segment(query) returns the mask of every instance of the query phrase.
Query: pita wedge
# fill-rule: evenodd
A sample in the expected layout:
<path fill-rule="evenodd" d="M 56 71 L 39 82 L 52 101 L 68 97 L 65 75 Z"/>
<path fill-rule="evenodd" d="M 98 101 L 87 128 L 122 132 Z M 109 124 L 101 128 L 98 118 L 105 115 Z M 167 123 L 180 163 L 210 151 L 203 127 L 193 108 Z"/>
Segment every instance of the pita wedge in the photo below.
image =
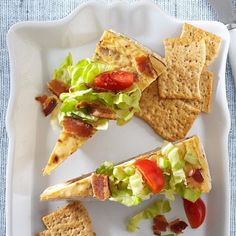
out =
<path fill-rule="evenodd" d="M 112 30 L 109 30 L 104 32 L 96 48 L 94 53 L 93 60 L 108 63 L 115 66 L 116 68 L 132 72 L 137 73 L 138 77 L 138 81 L 137 83 L 141 90 L 143 90 L 151 84 L 158 77 L 162 74 L 165 68 L 165 63 L 163 59 L 157 54 L 152 52 L 152 51 L 136 41 L 126 36 L 116 32 Z"/>
<path fill-rule="evenodd" d="M 201 73 L 205 64 L 206 56 L 206 47 L 204 39 L 197 42 L 184 38 L 175 38 L 171 39 L 164 39 L 165 51 L 165 56 L 167 67 L 167 72 L 166 76 L 161 76 L 159 79 L 159 93 L 162 98 L 181 99 L 200 99 L 201 97 L 199 83 Z"/>
<path fill-rule="evenodd" d="M 60 135 L 52 152 L 46 166 L 43 170 L 43 175 L 47 175 L 49 174 L 71 155 L 79 148 L 85 143 L 89 140 L 90 137 L 79 137 L 63 130 Z"/>
<path fill-rule="evenodd" d="M 221 38 L 211 33 L 199 28 L 187 23 L 184 23 L 183 26 L 181 37 L 182 38 L 186 38 L 193 41 L 197 41 L 196 42 L 201 40 L 204 39 L 206 44 L 206 60 L 205 65 L 208 66 L 212 63 L 217 56 L 219 52 L 221 42 Z"/>
<path fill-rule="evenodd" d="M 149 198 L 155 193 L 162 193 L 173 199 L 175 193 L 193 202 L 200 197 L 201 193 L 208 193 L 211 189 L 211 180 L 207 161 L 202 146 L 198 137 L 194 136 L 174 144 L 166 142 L 163 147 L 147 153 L 138 156 L 113 167 L 112 163 L 106 162 L 102 165 L 93 173 L 68 181 L 64 183 L 47 188 L 41 195 L 40 198 L 43 201 L 65 199 L 71 199 L 89 197 L 94 197 L 100 200 L 110 200 L 119 202 L 127 206 L 133 206 L 138 204 L 144 200 Z M 147 165 L 158 165 L 162 172 L 164 181 L 158 191 L 154 191 L 155 187 L 144 181 L 145 175 L 148 179 L 148 174 L 144 175 L 141 167 L 143 162 Z"/>
<path fill-rule="evenodd" d="M 201 99 L 199 100 L 185 100 L 185 104 L 186 103 L 197 109 L 198 109 L 202 112 L 209 113 L 211 109 L 212 88 L 213 84 L 213 73 L 209 71 L 203 71 L 200 78 L 200 85 Z"/>
<path fill-rule="evenodd" d="M 94 63 L 105 63 L 113 68 L 114 71 L 120 70 L 132 73 L 133 77 L 135 74 L 135 83 L 139 88 L 142 91 L 161 75 L 165 67 L 165 62 L 160 56 L 152 52 L 136 41 L 113 31 L 109 30 L 110 31 L 105 31 L 96 47 L 96 49 L 93 58 Z M 95 134 L 95 130 L 87 137 L 81 137 L 62 130 L 59 138 L 51 154 L 47 164 L 43 171 L 43 175 L 48 175 L 80 147 L 90 138 Z M 101 118 L 114 119 L 114 114 L 109 113 L 108 109 L 102 107 L 102 112 L 96 113 L 97 117 L 99 114 Z M 89 103 L 89 108 L 94 109 L 91 105 L 98 105 Z M 71 62 L 71 59 L 69 60 L 70 55 L 66 60 Z M 66 61 L 63 65 L 64 67 Z"/>
<path fill-rule="evenodd" d="M 176 141 L 182 139 L 186 136 L 192 125 L 195 120 L 200 112 L 200 110 L 194 107 L 179 99 L 162 99 L 159 95 L 158 91 L 157 86 L 158 81 L 154 81 L 143 93 L 140 102 L 140 112 L 136 113 L 136 116 L 142 119 L 148 123 L 154 130 L 159 135 L 166 140 L 171 141 Z"/>

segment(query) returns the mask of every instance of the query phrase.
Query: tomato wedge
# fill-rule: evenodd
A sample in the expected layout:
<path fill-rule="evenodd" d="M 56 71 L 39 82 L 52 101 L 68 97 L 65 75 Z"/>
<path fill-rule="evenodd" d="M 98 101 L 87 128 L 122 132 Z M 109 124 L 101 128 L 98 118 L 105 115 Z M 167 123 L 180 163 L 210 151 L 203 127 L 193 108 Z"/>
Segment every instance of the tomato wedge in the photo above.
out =
<path fill-rule="evenodd" d="M 164 176 L 163 175 L 162 170 L 158 167 L 154 161 L 148 160 L 144 159 L 146 160 L 137 160 L 135 163 L 135 165 L 142 174 L 145 180 L 149 186 L 151 188 L 152 192 L 156 193 L 160 192 L 163 188 L 165 184 Z"/>
<path fill-rule="evenodd" d="M 95 86 L 103 89 L 117 92 L 118 91 L 124 90 L 128 88 L 133 85 L 135 78 L 135 74 L 130 72 L 122 71 L 109 71 L 99 74 L 95 79 Z"/>
<path fill-rule="evenodd" d="M 206 207 L 203 201 L 202 201 L 200 197 L 195 203 L 194 201 L 194 203 L 185 199 L 183 199 L 185 212 L 189 222 L 192 228 L 198 228 L 204 221 L 206 213 Z"/>

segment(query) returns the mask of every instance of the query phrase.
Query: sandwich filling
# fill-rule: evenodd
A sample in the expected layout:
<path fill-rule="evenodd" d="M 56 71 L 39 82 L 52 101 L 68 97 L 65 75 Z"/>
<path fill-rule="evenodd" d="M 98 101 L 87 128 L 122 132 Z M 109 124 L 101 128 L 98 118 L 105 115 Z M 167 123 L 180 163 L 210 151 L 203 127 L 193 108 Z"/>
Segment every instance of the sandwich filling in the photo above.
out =
<path fill-rule="evenodd" d="M 104 63 L 95 62 L 89 59 L 78 60 L 78 63 L 73 65 L 71 53 L 70 55 L 69 53 L 65 60 L 58 69 L 54 70 L 53 80 L 48 83 L 49 89 L 60 99 L 61 103 L 58 114 L 59 123 L 63 126 L 66 131 L 82 137 L 87 135 L 90 136 L 93 130 L 99 130 L 108 129 L 108 120 L 116 120 L 118 125 L 122 125 L 128 122 L 133 116 L 135 112 L 139 111 L 139 102 L 141 95 L 141 91 L 137 84 L 137 75 L 134 73 L 122 70 L 118 70 L 111 65 Z M 74 121 L 72 120 L 79 120 L 79 123 Z M 73 130 L 69 129 L 73 126 Z"/>
<path fill-rule="evenodd" d="M 176 194 L 192 202 L 194 202 L 200 197 L 201 193 L 207 191 L 202 187 L 205 180 L 204 173 L 201 164 L 198 159 L 197 154 L 191 145 L 179 146 L 181 145 L 166 142 L 161 149 L 148 155 L 149 156 L 141 157 L 134 161 L 130 161 L 121 165 L 115 166 L 110 162 L 105 162 L 97 169 L 92 178 L 93 195 L 101 200 L 105 200 L 107 199 L 118 202 L 127 206 L 133 206 L 137 205 L 143 201 L 150 198 L 153 194 L 158 193 L 164 194 L 168 199 L 173 200 L 175 199 L 174 195 Z"/>

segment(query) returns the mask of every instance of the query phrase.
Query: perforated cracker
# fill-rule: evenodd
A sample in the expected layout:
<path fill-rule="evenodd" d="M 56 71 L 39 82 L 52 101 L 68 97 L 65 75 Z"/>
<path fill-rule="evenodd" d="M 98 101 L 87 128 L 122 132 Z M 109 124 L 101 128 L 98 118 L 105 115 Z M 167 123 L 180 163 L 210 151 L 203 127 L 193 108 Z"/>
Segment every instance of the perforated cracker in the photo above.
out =
<path fill-rule="evenodd" d="M 141 118 L 149 124 L 154 130 L 158 134 L 165 140 L 174 141 L 184 138 L 192 126 L 193 123 L 197 117 L 200 111 L 197 109 L 185 103 L 184 101 L 176 99 L 161 99 L 158 93 L 157 86 L 157 81 L 154 81 L 143 93 L 140 102 L 141 111 L 135 115 Z"/>
<path fill-rule="evenodd" d="M 81 222 L 72 222 L 70 223 L 60 224 L 51 229 L 50 228 L 51 235 L 56 236 L 93 236 L 95 235 L 92 231 L 87 229 Z"/>
<path fill-rule="evenodd" d="M 85 228 L 91 229 L 92 227 L 91 221 L 89 217 L 88 213 L 84 206 L 79 202 L 74 202 L 64 207 L 60 208 L 56 211 L 51 213 L 50 214 L 43 217 L 42 219 L 45 225 L 48 229 L 52 229 L 53 228 L 57 225 L 60 224 L 64 224 L 72 222 L 77 222 L 83 224 Z"/>
<path fill-rule="evenodd" d="M 212 92 L 213 80 L 213 73 L 209 71 L 203 71 L 201 75 L 200 81 L 200 85 L 201 99 L 199 100 L 185 100 L 186 103 L 198 109 L 203 112 L 209 113 L 211 109 Z"/>
<path fill-rule="evenodd" d="M 185 99 L 201 99 L 199 83 L 200 76 L 204 66 L 206 57 L 206 51 L 205 42 L 203 39 L 198 42 L 191 42 L 187 39 L 183 38 L 181 39 L 168 39 L 164 40 L 165 50 L 166 54 L 165 56 L 167 65 L 166 70 L 167 71 L 165 75 L 162 74 L 159 79 L 159 93 L 162 98 Z"/>
<path fill-rule="evenodd" d="M 206 66 L 210 65 L 214 60 L 217 56 L 219 52 L 221 42 L 221 38 L 211 33 L 192 25 L 184 22 L 181 37 L 181 38 L 185 38 L 189 39 L 193 41 L 199 41 L 203 39 L 205 40 L 206 46 L 206 63 L 205 61 Z"/>

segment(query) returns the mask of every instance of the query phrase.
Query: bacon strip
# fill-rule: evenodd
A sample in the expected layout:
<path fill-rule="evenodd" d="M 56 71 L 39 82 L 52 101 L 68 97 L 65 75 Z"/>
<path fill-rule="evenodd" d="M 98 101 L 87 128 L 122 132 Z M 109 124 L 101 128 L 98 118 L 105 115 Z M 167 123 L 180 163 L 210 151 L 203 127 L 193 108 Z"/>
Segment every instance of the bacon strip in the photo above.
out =
<path fill-rule="evenodd" d="M 142 73 L 148 76 L 152 76 L 154 75 L 153 72 L 153 67 L 148 55 L 144 55 L 140 56 L 135 58 L 135 59 L 138 71 L 141 73 Z"/>
<path fill-rule="evenodd" d="M 47 85 L 49 90 L 58 97 L 59 97 L 61 93 L 68 92 L 69 92 L 69 86 L 68 86 L 64 83 L 58 80 L 54 79 L 54 80 L 49 81 Z"/>
<path fill-rule="evenodd" d="M 77 108 L 87 107 L 92 115 L 99 118 L 103 118 L 111 120 L 115 120 L 116 119 L 116 115 L 114 111 L 113 110 L 109 108 L 104 106 L 104 105 L 92 102 L 88 102 L 84 101 L 77 104 Z"/>
<path fill-rule="evenodd" d="M 57 105 L 58 104 L 58 100 L 56 96 L 52 95 L 53 96 L 43 95 L 42 96 L 38 96 L 34 99 L 41 103 L 43 112 L 45 116 L 48 116 L 54 109 Z"/>
<path fill-rule="evenodd" d="M 91 180 L 92 186 L 94 197 L 96 197 L 98 199 L 103 201 L 109 198 L 111 194 L 110 191 L 109 187 L 108 176 L 95 174 L 92 174 Z"/>
<path fill-rule="evenodd" d="M 178 234 L 183 233 L 183 230 L 188 226 L 185 222 L 178 219 L 175 220 L 169 223 L 170 230 L 175 233 Z"/>
<path fill-rule="evenodd" d="M 152 225 L 153 233 L 156 235 L 161 235 L 161 232 L 165 232 L 166 231 L 169 224 L 168 223 L 165 217 L 166 216 L 161 215 L 157 215 L 153 220 L 153 227 Z"/>
<path fill-rule="evenodd" d="M 201 183 L 205 180 L 204 179 L 201 173 L 201 169 L 192 169 L 191 171 L 190 169 L 189 175 L 188 173 L 189 177 L 192 177 L 196 182 Z"/>
<path fill-rule="evenodd" d="M 72 118 L 73 117 L 65 117 L 63 121 L 63 126 L 66 132 L 77 136 L 80 137 L 91 137 L 94 132 L 94 130 L 93 126 L 80 120 Z"/>

